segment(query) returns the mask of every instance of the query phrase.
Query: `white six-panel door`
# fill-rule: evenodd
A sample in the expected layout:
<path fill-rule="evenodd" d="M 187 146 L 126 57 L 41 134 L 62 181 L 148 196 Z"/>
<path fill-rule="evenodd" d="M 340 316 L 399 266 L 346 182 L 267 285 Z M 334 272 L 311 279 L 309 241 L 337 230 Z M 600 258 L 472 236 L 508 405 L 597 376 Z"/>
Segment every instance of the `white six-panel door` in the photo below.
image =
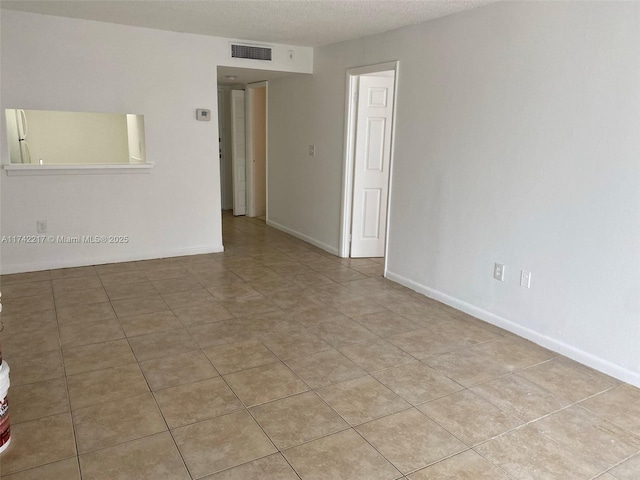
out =
<path fill-rule="evenodd" d="M 389 169 L 391 149 L 391 134 L 393 106 L 394 77 L 359 76 L 359 86 L 356 128 L 352 222 L 351 257 L 384 257 L 387 211 L 387 201 L 389 185 Z"/>
<path fill-rule="evenodd" d="M 231 90 L 231 118 L 232 148 L 232 171 L 233 193 L 233 214 L 237 216 L 246 214 L 246 146 L 245 123 L 245 92 L 242 90 Z"/>

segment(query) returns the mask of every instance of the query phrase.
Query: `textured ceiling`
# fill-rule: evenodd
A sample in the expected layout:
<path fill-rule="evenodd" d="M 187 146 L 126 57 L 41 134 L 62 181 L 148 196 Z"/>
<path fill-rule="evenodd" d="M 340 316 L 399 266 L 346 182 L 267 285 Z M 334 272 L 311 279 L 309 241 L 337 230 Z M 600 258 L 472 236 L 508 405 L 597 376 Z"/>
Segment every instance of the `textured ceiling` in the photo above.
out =
<path fill-rule="evenodd" d="M 180 0 L 176 1 L 112 0 L 2 0 L 0 6 L 8 9 L 167 30 L 274 43 L 314 47 L 356 38 L 426 21 L 490 3 L 497 0 L 254 0 Z"/>

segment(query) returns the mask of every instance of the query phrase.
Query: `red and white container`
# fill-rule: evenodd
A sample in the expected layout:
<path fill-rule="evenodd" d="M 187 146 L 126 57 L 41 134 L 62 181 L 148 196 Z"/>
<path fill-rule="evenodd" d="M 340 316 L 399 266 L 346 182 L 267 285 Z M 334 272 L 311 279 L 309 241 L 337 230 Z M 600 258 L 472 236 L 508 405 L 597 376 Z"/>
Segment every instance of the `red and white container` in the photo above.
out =
<path fill-rule="evenodd" d="M 9 445 L 11 440 L 10 435 L 9 407 L 8 400 L 8 391 L 10 384 L 9 374 L 10 370 L 9 365 L 3 360 L 0 367 L 0 452 L 4 451 Z"/>

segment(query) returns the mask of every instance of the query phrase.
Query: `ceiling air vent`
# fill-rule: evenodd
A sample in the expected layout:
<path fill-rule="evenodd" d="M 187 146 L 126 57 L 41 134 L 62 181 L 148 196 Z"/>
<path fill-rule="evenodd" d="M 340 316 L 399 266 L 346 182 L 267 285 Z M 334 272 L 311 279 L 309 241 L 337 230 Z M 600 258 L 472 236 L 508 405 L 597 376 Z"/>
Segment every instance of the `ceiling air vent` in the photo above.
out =
<path fill-rule="evenodd" d="M 234 58 L 249 59 L 267 61 L 272 61 L 272 49 L 268 47 L 262 47 L 256 46 L 235 44 L 231 44 L 231 57 Z"/>

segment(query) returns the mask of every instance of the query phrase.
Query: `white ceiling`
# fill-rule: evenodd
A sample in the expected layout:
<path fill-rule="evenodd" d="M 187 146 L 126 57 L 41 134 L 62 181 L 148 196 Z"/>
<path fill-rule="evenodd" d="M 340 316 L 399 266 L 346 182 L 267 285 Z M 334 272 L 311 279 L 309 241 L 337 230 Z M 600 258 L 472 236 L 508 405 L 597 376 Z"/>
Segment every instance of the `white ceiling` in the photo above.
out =
<path fill-rule="evenodd" d="M 159 29 L 265 42 L 315 47 L 383 32 L 484 5 L 497 0 L 175 0 L 171 1 L 161 0 L 149 1 L 137 0 L 1 0 L 1 8 Z"/>

